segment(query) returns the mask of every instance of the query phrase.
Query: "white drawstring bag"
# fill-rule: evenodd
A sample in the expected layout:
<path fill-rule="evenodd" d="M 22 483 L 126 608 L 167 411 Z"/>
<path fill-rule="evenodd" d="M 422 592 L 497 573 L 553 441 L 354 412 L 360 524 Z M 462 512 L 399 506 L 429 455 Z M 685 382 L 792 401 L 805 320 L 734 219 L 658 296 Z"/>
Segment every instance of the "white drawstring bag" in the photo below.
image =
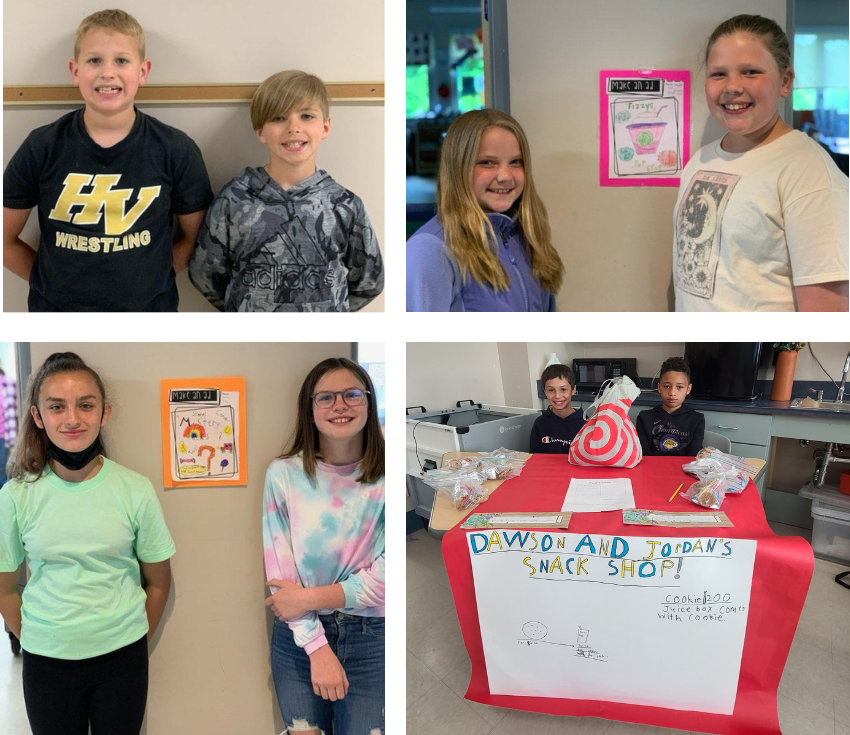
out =
<path fill-rule="evenodd" d="M 642 448 L 635 428 L 628 416 L 628 412 L 634 399 L 640 394 L 640 390 L 629 377 L 624 376 L 603 382 L 599 396 L 593 404 L 586 409 L 583 415 L 587 422 L 570 445 L 569 458 L 571 464 L 589 466 L 633 467 L 642 460 Z"/>

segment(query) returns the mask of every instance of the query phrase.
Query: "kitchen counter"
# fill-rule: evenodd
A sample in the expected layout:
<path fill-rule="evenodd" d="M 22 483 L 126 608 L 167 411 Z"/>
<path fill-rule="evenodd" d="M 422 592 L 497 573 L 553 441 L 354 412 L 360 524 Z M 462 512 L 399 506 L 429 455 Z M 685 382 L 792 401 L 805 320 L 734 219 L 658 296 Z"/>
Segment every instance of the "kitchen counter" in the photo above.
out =
<path fill-rule="evenodd" d="M 726 436 L 731 441 L 731 453 L 738 456 L 759 458 L 768 462 L 768 470 L 756 483 L 765 505 L 765 511 L 769 520 L 806 528 L 812 528 L 811 501 L 786 491 L 772 489 L 774 461 L 777 455 L 779 440 L 795 440 L 850 445 L 850 411 L 832 411 L 821 409 L 790 408 L 790 401 L 781 402 L 769 400 L 769 386 L 761 397 L 751 401 L 735 402 L 728 401 L 687 399 L 685 404 L 705 415 L 705 430 Z M 661 396 L 656 392 L 645 392 L 633 401 L 629 414 L 633 423 L 639 413 L 661 404 Z M 586 409 L 596 399 L 592 391 L 580 391 L 573 398 L 573 405 L 578 409 Z M 804 395 L 808 387 L 827 390 L 828 384 L 798 385 L 794 397 Z M 830 398 L 835 395 L 833 386 Z M 817 467 L 812 460 L 812 470 Z"/>
<path fill-rule="evenodd" d="M 822 409 L 790 408 L 790 401 L 772 401 L 767 397 L 761 397 L 751 401 L 730 401 L 686 399 L 686 404 L 696 411 L 721 411 L 727 413 L 739 413 L 769 415 L 789 417 L 795 416 L 803 418 L 817 418 L 850 421 L 850 411 L 830 411 Z M 644 406 L 652 406 L 661 405 L 661 395 L 654 391 L 643 393 L 633 401 L 633 405 Z M 577 392 L 573 398 L 573 402 L 585 404 L 591 404 L 595 399 L 595 395 L 590 392 Z"/>

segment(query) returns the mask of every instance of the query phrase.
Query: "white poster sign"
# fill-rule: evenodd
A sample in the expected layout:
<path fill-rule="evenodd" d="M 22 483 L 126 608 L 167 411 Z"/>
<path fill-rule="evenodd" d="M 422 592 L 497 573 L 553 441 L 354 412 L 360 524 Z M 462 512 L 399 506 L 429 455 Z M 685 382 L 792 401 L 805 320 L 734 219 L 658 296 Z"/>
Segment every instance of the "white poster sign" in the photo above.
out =
<path fill-rule="evenodd" d="M 739 539 L 623 537 L 533 531 L 497 530 L 467 533 L 490 693 L 598 700 L 722 714 L 733 713 L 747 620 L 756 541 Z"/>

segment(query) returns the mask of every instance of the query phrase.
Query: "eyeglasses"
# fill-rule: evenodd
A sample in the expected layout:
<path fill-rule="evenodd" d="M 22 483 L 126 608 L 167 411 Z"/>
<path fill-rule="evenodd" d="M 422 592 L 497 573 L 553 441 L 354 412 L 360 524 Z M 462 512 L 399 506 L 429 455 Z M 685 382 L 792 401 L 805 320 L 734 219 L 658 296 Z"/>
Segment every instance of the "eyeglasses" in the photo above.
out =
<path fill-rule="evenodd" d="M 311 396 L 315 404 L 319 408 L 330 408 L 336 403 L 336 396 L 340 395 L 346 406 L 351 407 L 359 406 L 364 404 L 370 391 L 365 391 L 358 388 L 349 388 L 343 391 L 322 391 Z"/>

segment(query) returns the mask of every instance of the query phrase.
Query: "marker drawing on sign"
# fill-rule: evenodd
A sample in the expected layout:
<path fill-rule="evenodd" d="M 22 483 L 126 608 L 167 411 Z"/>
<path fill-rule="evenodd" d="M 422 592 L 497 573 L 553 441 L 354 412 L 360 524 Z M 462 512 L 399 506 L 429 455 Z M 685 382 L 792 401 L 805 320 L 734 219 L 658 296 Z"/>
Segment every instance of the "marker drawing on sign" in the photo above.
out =
<path fill-rule="evenodd" d="M 589 630 L 578 626 L 577 644 L 567 644 L 544 640 L 548 634 L 548 628 L 542 623 L 538 621 L 529 621 L 523 625 L 522 630 L 526 637 L 516 640 L 520 645 L 531 646 L 542 644 L 552 645 L 575 649 L 573 656 L 600 661 L 608 661 L 608 656 L 597 651 L 588 645 Z"/>

